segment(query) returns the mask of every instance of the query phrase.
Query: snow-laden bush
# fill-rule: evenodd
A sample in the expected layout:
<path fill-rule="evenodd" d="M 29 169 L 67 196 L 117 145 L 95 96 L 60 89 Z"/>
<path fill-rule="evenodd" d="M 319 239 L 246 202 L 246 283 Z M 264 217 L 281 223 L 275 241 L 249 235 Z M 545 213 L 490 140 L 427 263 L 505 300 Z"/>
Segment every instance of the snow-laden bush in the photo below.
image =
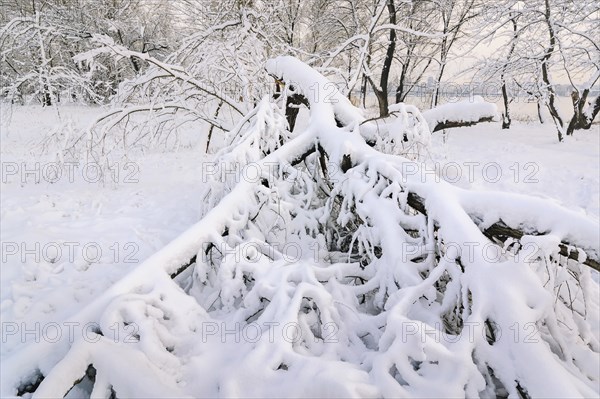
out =
<path fill-rule="evenodd" d="M 198 168 L 214 177 L 204 200 L 210 206 L 202 220 L 118 282 L 89 306 L 65 322 L 73 323 L 75 342 L 63 337 L 56 342 L 28 342 L 16 347 L 2 365 L 2 396 L 32 392 L 39 397 L 62 397 L 73 388 L 75 393 L 91 392 L 91 397 L 242 397 L 303 396 L 326 397 L 588 397 L 599 396 L 599 285 L 593 280 L 591 267 L 599 269 L 599 224 L 544 200 L 514 194 L 466 191 L 421 173 L 421 164 L 396 153 L 398 148 L 376 138 L 378 122 L 365 120 L 347 101 L 324 103 L 308 96 L 311 117 L 305 129 L 290 134 L 285 127 L 286 99 L 260 102 L 245 125 L 232 131 L 231 145 L 217 155 L 216 161 Z M 321 75 L 292 57 L 280 57 L 266 64 L 269 73 L 287 84 L 293 81 L 298 93 L 306 93 L 312 83 L 325 81 Z M 423 117 L 414 109 L 412 122 L 405 126 L 395 125 L 393 140 L 422 142 L 425 133 L 414 123 Z M 221 175 L 219 166 L 233 173 Z"/>

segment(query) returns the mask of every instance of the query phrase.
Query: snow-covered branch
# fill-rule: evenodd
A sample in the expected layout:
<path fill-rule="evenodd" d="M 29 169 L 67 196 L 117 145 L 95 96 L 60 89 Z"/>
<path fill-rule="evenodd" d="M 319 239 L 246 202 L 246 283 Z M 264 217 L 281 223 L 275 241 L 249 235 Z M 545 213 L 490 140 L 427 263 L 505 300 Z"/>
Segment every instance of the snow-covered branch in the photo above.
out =
<path fill-rule="evenodd" d="M 492 103 L 485 102 L 481 97 L 476 96 L 471 100 L 466 100 L 454 103 L 449 103 L 441 105 L 429 110 L 424 111 L 423 114 L 432 133 L 433 132 L 445 129 L 472 125 L 483 122 L 490 122 L 499 120 L 499 117 L 496 105 Z"/>

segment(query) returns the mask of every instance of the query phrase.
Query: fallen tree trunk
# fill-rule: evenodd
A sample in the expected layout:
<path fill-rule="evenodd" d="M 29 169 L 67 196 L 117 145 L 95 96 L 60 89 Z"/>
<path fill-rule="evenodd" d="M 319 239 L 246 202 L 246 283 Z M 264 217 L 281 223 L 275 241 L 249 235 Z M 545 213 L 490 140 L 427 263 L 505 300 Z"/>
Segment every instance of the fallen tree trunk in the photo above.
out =
<path fill-rule="evenodd" d="M 472 217 L 473 221 L 476 223 L 485 236 L 493 242 L 498 242 L 502 243 L 511 238 L 518 241 L 525 235 L 539 236 L 546 234 L 530 229 L 518 229 L 509 226 L 501 219 L 487 227 L 482 227 L 481 221 L 476 217 Z M 588 250 L 581 249 L 586 255 L 586 259 L 581 262 L 579 251 L 574 249 L 576 246 L 567 242 L 561 242 L 559 245 L 559 254 L 573 260 L 581 263 L 597 271 L 600 272 L 600 260 L 597 254 L 595 254 Z M 427 215 L 427 211 L 424 199 L 414 193 L 408 193 L 407 203 L 414 209 L 422 214 Z"/>
<path fill-rule="evenodd" d="M 545 234 L 538 232 L 526 233 L 519 229 L 513 228 L 507 225 L 501 220 L 482 230 L 485 236 L 494 241 L 504 242 L 510 238 L 520 240 L 525 234 L 536 236 Z M 567 257 L 567 258 L 581 263 L 599 272 L 600 272 L 600 263 L 598 257 L 586 250 L 581 250 L 586 254 L 586 258 L 582 263 L 580 259 L 580 254 L 578 250 L 574 249 L 575 246 L 566 242 L 561 242 L 559 245 L 559 255 Z"/>
<path fill-rule="evenodd" d="M 469 100 L 455 103 L 447 103 L 422 112 L 427 122 L 432 133 L 440 130 L 459 127 L 471 126 L 480 123 L 497 121 L 499 117 L 496 105 L 491 103 L 486 102 L 480 97 L 475 97 L 473 101 Z"/>
<path fill-rule="evenodd" d="M 432 133 L 438 131 L 446 129 L 472 126 L 480 123 L 489 122 L 493 122 L 495 121 L 494 117 L 483 117 L 476 121 L 450 121 L 440 122 L 435 125 L 431 130 Z"/>

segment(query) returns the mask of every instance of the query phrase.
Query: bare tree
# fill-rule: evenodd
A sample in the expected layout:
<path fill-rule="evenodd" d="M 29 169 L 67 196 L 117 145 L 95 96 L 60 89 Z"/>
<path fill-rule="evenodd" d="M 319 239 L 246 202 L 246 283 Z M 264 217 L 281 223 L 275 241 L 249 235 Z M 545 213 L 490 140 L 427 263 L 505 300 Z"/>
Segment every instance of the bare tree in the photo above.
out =
<path fill-rule="evenodd" d="M 465 29 L 467 24 L 481 13 L 479 1 L 475 0 L 433 0 L 440 15 L 442 36 L 439 43 L 439 58 L 436 58 L 438 69 L 436 78 L 434 91 L 432 96 L 431 107 L 437 106 L 439 102 L 441 83 L 453 49 L 458 41 L 466 35 Z"/>
<path fill-rule="evenodd" d="M 431 65 L 438 47 L 433 40 L 429 37 L 399 31 L 398 36 L 400 47 L 397 49 L 395 57 L 399 64 L 400 70 L 395 96 L 396 103 L 404 102 L 406 98 L 420 83 Z M 431 32 L 435 30 L 437 14 L 434 4 L 427 0 L 421 0 L 408 3 L 400 3 L 399 13 L 406 22 L 405 23 L 409 29 L 421 32 Z"/>

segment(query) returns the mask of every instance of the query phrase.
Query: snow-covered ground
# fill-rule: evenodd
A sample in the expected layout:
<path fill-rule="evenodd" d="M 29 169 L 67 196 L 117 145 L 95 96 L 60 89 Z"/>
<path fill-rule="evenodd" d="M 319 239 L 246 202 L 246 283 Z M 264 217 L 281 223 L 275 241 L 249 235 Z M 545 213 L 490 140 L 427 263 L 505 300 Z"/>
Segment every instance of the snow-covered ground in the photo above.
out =
<path fill-rule="evenodd" d="M 572 137 L 567 137 L 561 144 L 557 140 L 557 135 L 553 125 L 547 124 L 513 122 L 513 128 L 502 131 L 500 123 L 486 123 L 470 127 L 433 133 L 431 153 L 430 167 L 448 180 L 464 187 L 515 192 L 550 198 L 569 208 L 581 211 L 598 220 L 600 204 L 600 166 L 599 162 L 600 146 L 600 124 L 595 124 L 590 131 L 579 131 Z"/>
<path fill-rule="evenodd" d="M 38 142 L 58 124 L 71 124 L 76 129 L 85 127 L 103 111 L 97 108 L 73 107 L 60 108 L 60 117 L 53 108 L 26 107 L 13 109 L 11 120 L 1 127 L 2 178 L 0 207 L 2 252 L 0 296 L 2 322 L 33 325 L 63 320 L 81 308 L 115 281 L 198 220 L 202 206 L 202 175 L 198 171 L 204 155 L 196 149 L 184 148 L 177 152 L 147 154 L 140 158 L 120 162 L 104 184 L 96 181 L 97 166 L 93 163 L 63 164 L 58 176 L 56 158 L 51 154 L 40 155 Z M 20 334 L 6 336 L 3 328 L 2 354 L 23 340 Z"/>
<path fill-rule="evenodd" d="M 38 142 L 58 125 L 70 123 L 75 129 L 86 127 L 102 110 L 97 108 L 75 107 L 54 108 L 24 107 L 13 109 L 11 117 L 1 128 L 2 182 L 1 208 L 2 276 L 0 288 L 2 319 L 18 322 L 61 320 L 83 306 L 131 268 L 145 259 L 199 219 L 201 213 L 203 180 L 201 162 L 204 157 L 202 137 L 198 138 L 197 148 L 186 147 L 177 152 L 155 152 L 118 165 L 119 172 L 110 177 L 108 183 L 95 182 L 95 165 L 64 165 L 61 177 L 54 176 L 55 157 L 40 154 Z M 586 213 L 597 220 L 600 213 L 600 138 L 598 124 L 589 132 L 580 132 L 558 144 L 553 126 L 517 123 L 509 130 L 501 130 L 498 122 L 434 133 L 428 162 L 432 172 L 462 187 L 519 192 L 551 198 L 565 206 Z"/>
<path fill-rule="evenodd" d="M 15 350 L 23 340 L 22 334 L 5 334 L 4 326 L 55 322 L 64 320 L 95 298 L 120 277 L 165 245 L 200 218 L 202 209 L 204 142 L 201 134 L 175 152 L 154 152 L 120 163 L 118 174 L 105 185 L 94 181 L 94 168 L 89 165 L 74 165 L 58 178 L 54 175 L 54 154 L 40 154 L 39 141 L 59 124 L 69 121 L 75 129 L 84 128 L 101 110 L 96 108 L 68 107 L 59 110 L 25 107 L 13 109 L 11 119 L 5 116 L 1 131 L 2 176 L 0 205 L 2 254 L 0 292 L 0 314 L 3 322 L 3 355 Z M 434 133 L 428 161 L 433 172 L 458 185 L 479 190 L 512 191 L 550 198 L 569 208 L 584 212 L 597 221 L 600 214 L 600 146 L 598 124 L 590 132 L 578 132 L 563 143 L 558 143 L 553 125 L 523 124 L 517 122 L 510 131 L 501 130 L 498 122 Z"/>

